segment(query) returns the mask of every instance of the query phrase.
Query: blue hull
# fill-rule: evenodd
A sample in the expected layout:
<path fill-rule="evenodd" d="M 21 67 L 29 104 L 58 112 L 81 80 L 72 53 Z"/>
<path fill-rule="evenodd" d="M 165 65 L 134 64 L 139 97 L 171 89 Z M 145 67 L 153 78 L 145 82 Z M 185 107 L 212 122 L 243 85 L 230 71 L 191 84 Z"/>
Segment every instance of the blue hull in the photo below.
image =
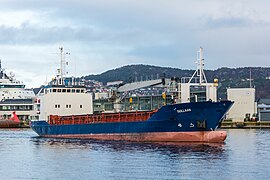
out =
<path fill-rule="evenodd" d="M 206 102 L 184 103 L 164 106 L 161 108 L 146 121 L 130 122 L 122 122 L 100 123 L 81 124 L 59 125 L 51 125 L 44 121 L 31 121 L 31 127 L 39 136 L 46 137 L 58 137 L 56 136 L 72 137 L 68 135 L 76 135 L 73 137 L 78 137 L 87 135 L 110 134 L 136 134 L 151 133 L 184 132 L 191 132 L 212 131 L 216 130 L 226 113 L 234 102 L 229 101 L 213 102 L 208 101 Z"/>

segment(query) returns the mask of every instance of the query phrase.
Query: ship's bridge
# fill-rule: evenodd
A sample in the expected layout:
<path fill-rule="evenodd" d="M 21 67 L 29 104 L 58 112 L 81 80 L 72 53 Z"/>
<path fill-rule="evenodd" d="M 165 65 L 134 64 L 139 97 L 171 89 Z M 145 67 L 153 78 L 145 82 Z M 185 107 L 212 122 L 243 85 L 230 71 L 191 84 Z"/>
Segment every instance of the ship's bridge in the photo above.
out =
<path fill-rule="evenodd" d="M 50 93 L 86 93 L 86 88 L 83 86 L 69 86 L 59 85 L 55 86 L 57 85 L 54 85 L 50 86 L 46 86 L 44 89 L 45 94 Z"/>

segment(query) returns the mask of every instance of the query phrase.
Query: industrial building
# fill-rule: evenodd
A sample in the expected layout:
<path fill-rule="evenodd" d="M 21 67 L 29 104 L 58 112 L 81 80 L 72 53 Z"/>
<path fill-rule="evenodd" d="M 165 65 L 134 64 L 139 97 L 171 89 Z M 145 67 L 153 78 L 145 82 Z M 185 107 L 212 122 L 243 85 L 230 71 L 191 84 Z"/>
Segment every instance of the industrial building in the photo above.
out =
<path fill-rule="evenodd" d="M 257 112 L 257 104 L 255 101 L 255 88 L 228 88 L 227 91 L 227 99 L 230 100 L 234 101 L 234 103 L 227 115 L 227 119 L 231 119 L 234 122 L 244 122 L 246 118 L 247 119 L 251 119 L 251 118 L 256 116 Z"/>
<path fill-rule="evenodd" d="M 259 121 L 270 121 L 270 99 L 259 99 L 258 102 L 258 115 Z"/>

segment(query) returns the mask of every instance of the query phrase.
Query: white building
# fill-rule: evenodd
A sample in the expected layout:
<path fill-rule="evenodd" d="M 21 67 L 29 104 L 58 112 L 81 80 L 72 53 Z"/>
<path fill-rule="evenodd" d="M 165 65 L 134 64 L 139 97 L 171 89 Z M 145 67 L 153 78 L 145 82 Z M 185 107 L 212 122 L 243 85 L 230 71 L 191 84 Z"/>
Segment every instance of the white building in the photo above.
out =
<path fill-rule="evenodd" d="M 108 92 L 99 92 L 95 93 L 95 100 L 102 99 L 108 99 L 109 97 L 109 96 Z"/>
<path fill-rule="evenodd" d="M 234 123 L 235 122 L 243 122 L 247 114 L 249 114 L 251 118 L 253 114 L 256 113 L 257 113 L 257 105 L 255 101 L 255 88 L 228 88 L 227 91 L 227 99 L 230 100 L 234 101 L 234 103 L 232 107 L 230 109 L 227 115 L 227 119 L 232 119 Z"/>

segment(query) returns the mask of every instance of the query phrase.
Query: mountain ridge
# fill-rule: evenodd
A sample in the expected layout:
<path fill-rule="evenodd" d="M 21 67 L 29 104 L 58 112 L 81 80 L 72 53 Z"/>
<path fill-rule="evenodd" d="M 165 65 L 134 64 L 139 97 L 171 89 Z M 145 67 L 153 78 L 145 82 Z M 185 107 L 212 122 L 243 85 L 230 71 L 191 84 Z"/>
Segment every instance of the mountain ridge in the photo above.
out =
<path fill-rule="evenodd" d="M 212 83 L 215 78 L 219 79 L 218 96 L 220 98 L 226 98 L 226 88 L 239 88 L 250 87 L 250 71 L 251 73 L 251 81 L 252 87 L 256 86 L 256 98 L 270 98 L 270 68 L 266 67 L 238 67 L 234 68 L 222 67 L 215 70 L 204 70 L 208 81 Z M 105 84 L 108 82 L 121 80 L 127 83 L 135 81 L 165 77 L 167 78 L 176 77 L 182 78 L 183 77 L 191 77 L 195 70 L 188 69 L 184 69 L 169 67 L 163 67 L 151 65 L 139 64 L 132 65 L 128 65 L 106 71 L 100 74 L 92 74 L 81 77 L 87 80 L 96 80 L 104 83 Z"/>

